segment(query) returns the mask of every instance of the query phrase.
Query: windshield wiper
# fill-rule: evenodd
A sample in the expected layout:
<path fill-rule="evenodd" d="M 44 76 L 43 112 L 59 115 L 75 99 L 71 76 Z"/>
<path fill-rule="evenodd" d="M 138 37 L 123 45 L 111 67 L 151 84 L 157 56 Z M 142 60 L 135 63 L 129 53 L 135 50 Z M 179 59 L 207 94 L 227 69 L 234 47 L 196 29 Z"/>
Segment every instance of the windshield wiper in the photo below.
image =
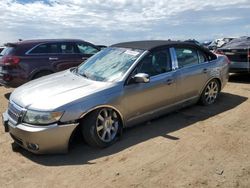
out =
<path fill-rule="evenodd" d="M 84 77 L 88 79 L 89 79 L 89 76 L 85 75 L 87 74 L 83 72 L 81 75 L 78 71 L 78 67 L 77 66 L 74 70 L 74 73 L 77 75 L 83 76 Z"/>
<path fill-rule="evenodd" d="M 80 75 L 88 79 L 89 77 L 84 73 Z"/>

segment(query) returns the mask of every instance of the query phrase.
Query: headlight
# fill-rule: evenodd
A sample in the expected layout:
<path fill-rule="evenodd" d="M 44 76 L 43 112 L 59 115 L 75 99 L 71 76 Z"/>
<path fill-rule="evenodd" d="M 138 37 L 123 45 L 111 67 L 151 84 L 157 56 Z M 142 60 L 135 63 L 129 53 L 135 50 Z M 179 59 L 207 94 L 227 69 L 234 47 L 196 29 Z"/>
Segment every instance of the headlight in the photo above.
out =
<path fill-rule="evenodd" d="M 63 114 L 63 112 L 44 112 L 34 111 L 28 110 L 25 115 L 23 119 L 23 120 L 25 123 L 34 124 L 38 124 L 42 125 L 54 123 L 58 121 L 60 121 L 59 120 Z"/>

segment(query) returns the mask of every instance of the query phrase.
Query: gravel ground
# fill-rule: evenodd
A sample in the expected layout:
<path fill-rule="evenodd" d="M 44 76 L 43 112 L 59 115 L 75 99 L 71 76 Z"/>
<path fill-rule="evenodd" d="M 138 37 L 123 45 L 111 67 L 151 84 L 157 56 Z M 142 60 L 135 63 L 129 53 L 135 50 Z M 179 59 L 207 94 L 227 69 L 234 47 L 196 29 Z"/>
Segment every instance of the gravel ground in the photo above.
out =
<path fill-rule="evenodd" d="M 207 107 L 196 105 L 183 109 L 160 118 L 125 130 L 123 138 L 113 146 L 102 150 L 89 147 L 79 139 L 75 141 L 69 153 L 64 155 L 34 155 L 20 148 L 16 153 L 12 151 L 11 146 L 12 140 L 8 134 L 4 133 L 3 126 L 0 126 L 0 187 L 99 187 L 194 187 L 250 187 L 250 117 L 249 113 L 250 107 L 250 75 L 232 75 L 216 104 Z M 0 112 L 6 111 L 9 94 L 12 90 L 0 86 Z"/>

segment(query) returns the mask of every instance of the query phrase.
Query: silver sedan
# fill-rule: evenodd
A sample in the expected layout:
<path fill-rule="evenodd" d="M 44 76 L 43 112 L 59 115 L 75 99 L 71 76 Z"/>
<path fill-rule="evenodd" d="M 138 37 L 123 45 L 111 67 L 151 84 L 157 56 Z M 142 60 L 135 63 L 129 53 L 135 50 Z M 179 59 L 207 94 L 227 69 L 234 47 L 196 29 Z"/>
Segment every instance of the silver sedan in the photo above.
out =
<path fill-rule="evenodd" d="M 152 119 L 179 108 L 199 102 L 205 105 L 213 104 L 228 80 L 228 59 L 222 55 L 216 55 L 201 47 L 191 43 L 168 41 L 136 41 L 116 44 L 101 51 L 76 68 L 44 77 L 30 82 L 18 88 L 11 94 L 8 109 L 3 114 L 3 123 L 6 132 L 9 132 L 14 141 L 22 147 L 34 153 L 52 153 L 67 152 L 70 140 L 76 131 L 80 130 L 84 138 L 89 145 L 97 147 L 107 147 L 114 143 L 122 133 L 123 128 L 129 126 Z"/>

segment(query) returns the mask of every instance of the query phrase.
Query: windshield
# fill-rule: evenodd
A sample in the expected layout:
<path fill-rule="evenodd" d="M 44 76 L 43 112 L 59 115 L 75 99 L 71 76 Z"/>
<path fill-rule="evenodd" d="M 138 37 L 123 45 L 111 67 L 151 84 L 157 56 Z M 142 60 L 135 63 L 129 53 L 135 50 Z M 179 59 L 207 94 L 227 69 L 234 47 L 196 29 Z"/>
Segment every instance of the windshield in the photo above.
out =
<path fill-rule="evenodd" d="M 100 81 L 104 81 L 113 82 L 117 81 L 122 78 L 122 77 L 131 66 L 138 57 L 142 54 L 143 50 L 132 49 L 124 48 L 110 47 L 101 51 L 95 55 L 93 56 L 84 63 L 79 66 L 76 70 L 76 73 L 93 80 Z"/>

